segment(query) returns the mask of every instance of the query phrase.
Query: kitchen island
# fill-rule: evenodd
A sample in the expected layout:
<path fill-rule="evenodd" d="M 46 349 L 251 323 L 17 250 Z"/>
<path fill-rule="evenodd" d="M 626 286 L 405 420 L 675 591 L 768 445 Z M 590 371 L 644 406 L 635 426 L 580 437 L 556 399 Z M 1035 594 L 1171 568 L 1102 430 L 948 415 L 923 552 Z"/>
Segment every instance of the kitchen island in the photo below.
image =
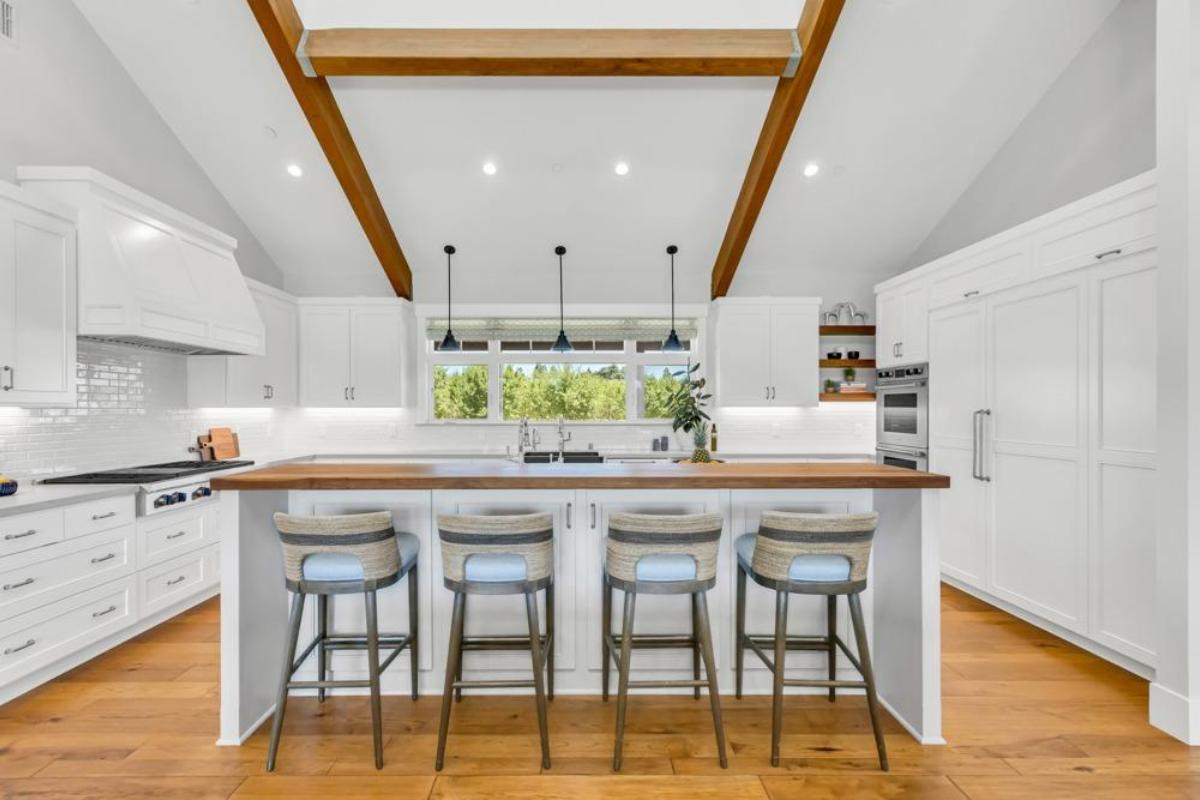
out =
<path fill-rule="evenodd" d="M 863 596 L 881 702 L 923 744 L 941 744 L 938 491 L 950 485 L 945 476 L 867 463 L 585 464 L 532 465 L 482 461 L 462 463 L 287 463 L 214 479 L 226 533 L 221 556 L 221 744 L 238 745 L 272 714 L 287 617 L 282 558 L 271 515 L 277 511 L 325 515 L 390 509 L 397 528 L 419 536 L 420 691 L 440 694 L 450 625 L 451 593 L 443 587 L 435 521 L 439 513 L 512 513 L 547 510 L 555 517 L 556 691 L 561 694 L 599 694 L 601 647 L 600 600 L 604 532 L 611 512 L 720 513 L 725 519 L 716 586 L 709 594 L 720 686 L 730 696 L 733 689 L 735 538 L 756 529 L 764 509 L 850 514 L 874 509 L 880 512 L 868 589 Z M 522 631 L 524 614 L 521 596 L 473 598 L 467 609 L 467 635 Z M 638 632 L 680 632 L 688 629 L 690 612 L 686 597 L 650 596 L 639 598 Z M 528 654 L 482 652 L 469 655 L 463 677 L 520 678 L 528 673 Z M 691 657 L 684 651 L 647 652 L 634 663 L 633 679 L 690 677 Z M 794 597 L 789 618 L 791 633 L 823 633 L 825 614 L 823 597 Z M 384 631 L 403 631 L 407 624 L 407 591 L 396 585 L 379 593 L 380 625 Z M 747 631 L 769 633 L 774 606 L 772 593 L 752 585 L 748 592 Z M 359 631 L 363 625 L 361 597 L 339 596 L 332 601 L 333 630 Z M 825 655 L 796 653 L 789 658 L 789 677 L 823 677 Z M 332 678 L 366 677 L 361 653 L 339 652 L 332 657 Z M 747 658 L 746 692 L 770 693 L 769 672 Z M 409 677 L 399 663 L 383 675 L 384 693 L 406 694 Z M 302 643 L 316 631 L 310 608 L 302 626 Z M 842 638 L 851 641 L 844 612 L 840 619 Z"/>

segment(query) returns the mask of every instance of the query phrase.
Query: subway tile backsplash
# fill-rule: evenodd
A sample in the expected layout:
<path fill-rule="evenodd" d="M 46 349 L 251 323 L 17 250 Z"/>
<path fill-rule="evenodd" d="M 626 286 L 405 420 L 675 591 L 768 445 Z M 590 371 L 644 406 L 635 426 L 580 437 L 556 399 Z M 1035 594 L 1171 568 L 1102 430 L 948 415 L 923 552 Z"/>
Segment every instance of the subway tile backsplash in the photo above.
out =
<path fill-rule="evenodd" d="M 75 472 L 190 458 L 187 447 L 211 425 L 229 425 L 238 431 L 244 453 L 250 456 L 311 453 L 374 453 L 434 451 L 469 451 L 502 452 L 515 442 L 515 425 L 423 425 L 411 409 L 188 409 L 186 357 L 80 340 L 78 358 L 78 396 L 75 408 L 0 408 L 0 472 L 25 480 Z M 728 452 L 867 454 L 874 449 L 874 406 L 865 404 L 829 404 L 818 408 L 737 410 L 716 413 L 721 450 Z M 669 425 L 571 425 L 571 447 L 649 451 L 652 437 L 670 433 Z M 555 425 L 540 425 L 543 448 L 557 447 Z M 690 449 L 690 436 L 672 435 L 673 447 Z"/>

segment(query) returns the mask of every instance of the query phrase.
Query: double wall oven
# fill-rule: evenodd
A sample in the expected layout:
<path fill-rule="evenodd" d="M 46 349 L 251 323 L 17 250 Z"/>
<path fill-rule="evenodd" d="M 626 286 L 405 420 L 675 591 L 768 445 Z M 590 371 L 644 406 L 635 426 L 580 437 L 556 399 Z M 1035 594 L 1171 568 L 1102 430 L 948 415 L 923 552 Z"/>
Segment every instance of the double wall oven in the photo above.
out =
<path fill-rule="evenodd" d="M 879 370 L 877 377 L 876 395 L 877 401 L 877 462 L 911 469 L 924 470 L 928 467 L 928 367 L 925 363 Z"/>

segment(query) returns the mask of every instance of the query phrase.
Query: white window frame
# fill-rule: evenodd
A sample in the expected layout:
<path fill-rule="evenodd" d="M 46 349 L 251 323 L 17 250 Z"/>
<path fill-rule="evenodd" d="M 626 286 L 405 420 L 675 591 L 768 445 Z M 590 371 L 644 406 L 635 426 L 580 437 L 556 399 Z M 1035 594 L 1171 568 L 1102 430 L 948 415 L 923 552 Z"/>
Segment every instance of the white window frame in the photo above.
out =
<path fill-rule="evenodd" d="M 440 352 L 434 349 L 434 342 L 425 337 L 428 318 L 445 316 L 445 305 L 422 304 L 417 307 L 418 354 L 417 365 L 419 420 L 428 425 L 514 425 L 517 421 L 503 419 L 501 381 L 504 364 L 623 364 L 626 369 L 625 420 L 577 420 L 573 424 L 614 426 L 623 425 L 641 425 L 666 422 L 666 418 L 646 418 L 642 416 L 642 367 L 679 365 L 683 369 L 692 361 L 704 361 L 707 305 L 691 304 L 677 307 L 676 317 L 696 320 L 698 331 L 689 351 L 681 353 L 637 352 L 637 340 L 626 340 L 623 350 L 558 353 L 551 351 L 501 351 L 499 340 L 489 341 L 487 351 Z M 484 364 L 488 370 L 488 416 L 484 419 L 437 419 L 433 417 L 433 366 L 463 366 Z M 509 305 L 499 306 L 482 304 L 454 308 L 455 318 L 535 318 L 558 319 L 558 305 Z M 567 306 L 565 315 L 570 318 L 664 318 L 662 306 L 616 306 Z"/>

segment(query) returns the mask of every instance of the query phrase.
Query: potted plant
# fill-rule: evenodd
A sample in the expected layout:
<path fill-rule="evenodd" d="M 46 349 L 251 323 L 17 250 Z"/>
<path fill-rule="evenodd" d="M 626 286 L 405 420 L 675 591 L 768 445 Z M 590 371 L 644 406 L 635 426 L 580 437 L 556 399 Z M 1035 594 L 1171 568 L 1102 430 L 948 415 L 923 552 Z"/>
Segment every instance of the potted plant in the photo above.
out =
<path fill-rule="evenodd" d="M 836 381 L 832 379 L 826 379 L 824 382 L 824 386 L 825 392 L 830 394 L 837 393 L 838 389 L 838 385 Z"/>
<path fill-rule="evenodd" d="M 856 369 L 853 367 L 845 367 L 843 371 L 843 376 L 846 383 L 853 383 L 855 379 L 856 375 Z"/>
<path fill-rule="evenodd" d="M 697 363 L 685 370 L 675 373 L 675 377 L 680 378 L 680 384 L 667 403 L 673 419 L 672 427 L 674 431 L 682 431 L 693 434 L 694 450 L 690 460 L 693 463 L 707 463 L 712 460 L 708 450 L 708 423 L 711 417 L 703 410 L 707 400 L 711 399 L 711 394 L 704 392 L 706 381 L 703 377 L 695 377 L 701 364 Z"/>

